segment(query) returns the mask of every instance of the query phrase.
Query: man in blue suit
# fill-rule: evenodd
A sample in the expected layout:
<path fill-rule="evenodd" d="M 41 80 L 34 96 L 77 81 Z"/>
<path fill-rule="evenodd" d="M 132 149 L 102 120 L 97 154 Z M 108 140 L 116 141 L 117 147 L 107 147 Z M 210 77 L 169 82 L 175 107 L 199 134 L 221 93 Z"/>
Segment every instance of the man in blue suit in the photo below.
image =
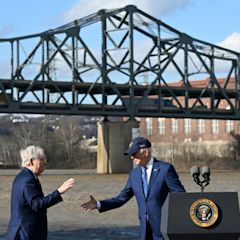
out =
<path fill-rule="evenodd" d="M 89 211 L 97 208 L 99 212 L 103 212 L 120 207 L 135 195 L 138 207 L 138 213 L 141 230 L 141 240 L 163 240 L 162 236 L 160 232 L 161 210 L 163 204 L 169 192 L 185 192 L 185 190 L 179 179 L 178 175 L 172 165 L 166 162 L 160 161 L 152 157 L 151 152 L 151 144 L 148 139 L 141 137 L 136 137 L 130 144 L 128 150 L 125 151 L 125 154 L 129 155 L 137 167 L 132 170 L 129 175 L 128 180 L 124 188 L 118 196 L 98 202 L 91 194 L 89 201 L 81 205 L 83 210 Z"/>
<path fill-rule="evenodd" d="M 15 178 L 12 185 L 11 204 L 11 216 L 6 237 L 6 240 L 47 240 L 47 208 L 48 208 L 62 201 L 61 194 L 65 193 L 68 189 L 72 187 L 74 183 L 74 179 L 71 178 L 66 181 L 55 191 L 44 197 L 40 183 L 37 177 L 44 171 L 46 163 L 46 158 L 43 149 L 37 146 L 29 146 L 26 148 L 21 150 L 20 153 L 22 161 L 22 165 L 23 169 L 21 171 Z"/>

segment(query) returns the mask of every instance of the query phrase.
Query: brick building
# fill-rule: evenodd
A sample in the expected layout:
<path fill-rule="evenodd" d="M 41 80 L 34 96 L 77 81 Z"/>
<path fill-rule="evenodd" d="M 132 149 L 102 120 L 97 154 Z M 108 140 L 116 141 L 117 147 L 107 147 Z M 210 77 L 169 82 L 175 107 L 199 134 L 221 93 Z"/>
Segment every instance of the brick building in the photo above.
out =
<path fill-rule="evenodd" d="M 228 120 L 206 119 L 197 119 L 177 118 L 179 119 L 171 118 L 152 118 L 148 117 L 146 118 L 139 118 L 140 126 L 140 131 L 141 135 L 147 136 L 153 142 L 171 142 L 174 138 L 174 141 L 178 140 L 184 142 L 209 141 L 214 141 L 218 140 L 227 141 L 230 139 L 230 132 L 234 131 L 235 133 L 240 134 L 240 121 L 234 120 Z M 203 80 L 191 81 L 191 85 L 194 87 L 205 87 L 209 79 Z M 225 109 L 229 108 L 228 104 L 224 99 L 220 103 L 220 108 Z M 210 103 L 210 99 L 205 98 L 203 101 L 205 107 L 209 109 Z M 228 88 L 234 88 L 234 80 L 230 78 L 230 84 L 228 84 Z M 224 83 L 224 79 L 217 79 L 222 87 Z M 190 106 L 194 100 L 189 99 Z M 181 83 L 172 83 L 176 86 Z M 181 102 L 183 98 L 177 99 Z"/>

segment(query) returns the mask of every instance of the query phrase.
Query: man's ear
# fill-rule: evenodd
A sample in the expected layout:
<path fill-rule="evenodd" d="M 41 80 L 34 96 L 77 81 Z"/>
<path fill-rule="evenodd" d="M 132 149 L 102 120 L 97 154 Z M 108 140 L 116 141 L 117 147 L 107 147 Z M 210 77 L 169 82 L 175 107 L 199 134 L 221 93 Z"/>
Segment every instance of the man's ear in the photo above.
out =
<path fill-rule="evenodd" d="M 30 164 L 28 165 L 33 166 L 34 164 L 33 163 L 33 159 L 30 159 Z"/>
<path fill-rule="evenodd" d="M 150 154 L 150 149 L 148 148 L 146 148 L 146 156 L 149 156 Z"/>
<path fill-rule="evenodd" d="M 31 159 L 26 165 L 26 167 L 29 167 L 33 165 L 33 163 Z"/>

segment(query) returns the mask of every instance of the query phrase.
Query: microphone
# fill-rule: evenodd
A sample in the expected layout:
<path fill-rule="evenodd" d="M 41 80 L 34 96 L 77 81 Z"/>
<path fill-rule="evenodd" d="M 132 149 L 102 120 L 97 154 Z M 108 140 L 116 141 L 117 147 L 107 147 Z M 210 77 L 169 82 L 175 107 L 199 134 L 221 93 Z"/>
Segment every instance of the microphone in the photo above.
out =
<path fill-rule="evenodd" d="M 191 169 L 191 175 L 196 183 L 201 187 L 201 191 L 203 192 L 205 187 L 210 183 L 210 168 L 207 166 L 203 166 L 201 169 L 201 175 L 203 179 L 201 181 L 200 178 L 200 168 L 197 166 L 193 166 Z"/>
<path fill-rule="evenodd" d="M 203 184 L 204 182 L 203 189 L 209 184 L 210 180 L 210 168 L 207 166 L 203 166 L 201 170 L 201 174 L 204 179 L 205 180 L 201 183 Z"/>
<path fill-rule="evenodd" d="M 193 166 L 191 169 L 191 174 L 194 179 L 199 177 L 200 173 L 200 170 L 198 166 Z"/>
<path fill-rule="evenodd" d="M 200 174 L 200 170 L 198 166 L 193 166 L 191 169 L 191 173 L 192 177 L 199 176 Z"/>
<path fill-rule="evenodd" d="M 205 179 L 209 179 L 210 177 L 210 168 L 207 166 L 203 166 L 201 170 L 202 177 Z"/>
<path fill-rule="evenodd" d="M 191 169 L 191 175 L 194 179 L 194 180 L 198 185 L 200 181 L 199 177 L 200 175 L 200 170 L 198 166 L 193 166 Z"/>

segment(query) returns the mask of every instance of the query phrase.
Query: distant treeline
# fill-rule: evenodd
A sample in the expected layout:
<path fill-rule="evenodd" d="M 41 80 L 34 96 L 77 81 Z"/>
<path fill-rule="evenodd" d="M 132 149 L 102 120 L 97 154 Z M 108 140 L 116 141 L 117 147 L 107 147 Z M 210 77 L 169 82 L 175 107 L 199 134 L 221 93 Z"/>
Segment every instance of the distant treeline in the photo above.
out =
<path fill-rule="evenodd" d="M 160 158 L 165 159 L 173 163 L 178 170 L 187 171 L 194 165 L 200 165 L 198 166 L 208 165 L 211 169 L 216 170 L 236 170 L 240 169 L 240 135 L 233 132 L 231 134 L 231 139 L 228 141 L 222 141 L 184 142 L 179 141 L 175 140 L 171 142 L 167 143 L 160 143 L 154 145 L 155 154 Z"/>
<path fill-rule="evenodd" d="M 96 123 L 99 119 L 76 116 L 45 116 L 37 118 L 17 117 L 10 115 L 5 115 L 0 120 L 1 127 L 0 132 L 0 167 L 14 167 L 19 166 L 21 161 L 19 154 L 19 150 L 29 145 L 39 145 L 45 150 L 48 161 L 48 168 L 96 168 L 96 153 L 90 151 L 81 147 L 81 141 L 86 138 L 96 136 L 97 132 L 96 127 Z"/>

